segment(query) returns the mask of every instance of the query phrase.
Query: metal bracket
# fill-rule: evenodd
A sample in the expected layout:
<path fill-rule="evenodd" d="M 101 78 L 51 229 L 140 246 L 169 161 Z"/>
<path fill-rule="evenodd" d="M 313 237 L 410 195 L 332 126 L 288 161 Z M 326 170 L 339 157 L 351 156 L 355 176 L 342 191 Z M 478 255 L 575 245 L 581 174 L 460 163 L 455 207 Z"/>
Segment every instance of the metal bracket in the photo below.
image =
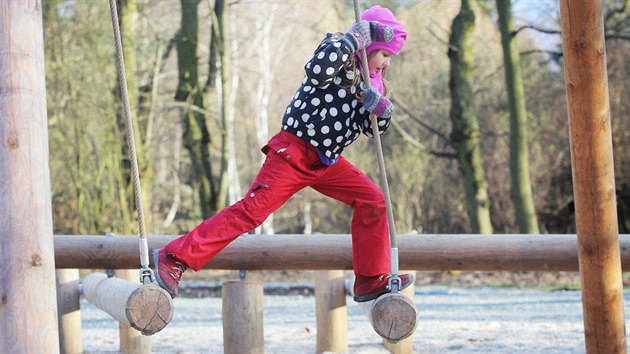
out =
<path fill-rule="evenodd" d="M 106 269 L 106 274 L 108 278 L 110 278 L 114 277 L 114 269 Z M 111 232 L 109 232 L 104 235 L 107 237 L 114 237 L 115 235 L 115 233 Z"/>
<path fill-rule="evenodd" d="M 155 276 L 153 270 L 150 268 L 141 268 L 140 271 L 140 282 L 144 285 L 151 284 L 149 283 L 155 282 Z"/>
<path fill-rule="evenodd" d="M 397 274 L 393 274 L 388 280 L 388 289 L 389 289 L 391 293 L 397 293 L 400 291 L 401 287 L 401 280 Z"/>

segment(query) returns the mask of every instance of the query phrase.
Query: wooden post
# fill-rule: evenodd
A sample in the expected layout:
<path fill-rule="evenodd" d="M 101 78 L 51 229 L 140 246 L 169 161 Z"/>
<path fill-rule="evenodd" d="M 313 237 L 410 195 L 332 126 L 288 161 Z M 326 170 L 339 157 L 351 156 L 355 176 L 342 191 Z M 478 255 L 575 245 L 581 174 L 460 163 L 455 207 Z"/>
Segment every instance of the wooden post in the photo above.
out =
<path fill-rule="evenodd" d="M 411 336 L 394 343 L 386 340 L 384 340 L 384 344 L 385 348 L 389 350 L 393 354 L 413 354 L 413 334 L 409 335 Z M 401 294 L 408 298 L 412 304 L 414 303 L 415 293 L 415 286 L 410 286 L 400 292 Z M 414 271 L 405 271 L 403 270 L 399 272 L 402 274 L 413 274 L 415 278 L 416 272 Z"/>
<path fill-rule="evenodd" d="M 172 299 L 166 291 L 154 284 L 142 285 L 116 278 L 109 278 L 103 273 L 92 273 L 83 279 L 83 294 L 85 298 L 100 309 L 105 311 L 115 319 L 124 324 L 133 327 L 145 335 L 152 335 L 163 329 L 172 319 L 173 311 Z"/>
<path fill-rule="evenodd" d="M 235 280 L 223 282 L 222 294 L 223 331 L 224 345 L 224 353 L 229 354 L 260 353 L 264 353 L 263 312 L 263 286 L 261 281 L 257 280 Z"/>
<path fill-rule="evenodd" d="M 37 0 L 10 1 L 0 0 L 0 219 L 0 342 L 0 350 L 9 353 L 55 352 L 59 350 L 59 335 L 58 331 L 50 183 L 44 54 L 41 2 Z"/>
<path fill-rule="evenodd" d="M 619 246 L 611 127 L 607 79 L 605 43 L 603 29 L 602 2 L 598 0 L 580 1 L 578 6 L 573 0 L 560 0 L 566 85 L 568 105 L 572 168 L 578 244 L 579 266 L 582 289 L 583 316 L 585 333 L 586 353 L 625 353 L 627 349 L 624 322 L 622 271 Z"/>
<path fill-rule="evenodd" d="M 140 331 L 122 322 L 119 322 L 119 351 L 122 353 L 145 354 L 150 354 L 152 350 L 151 338 L 147 336 L 143 336 Z M 139 283 L 139 269 L 119 269 L 114 272 L 114 276 L 132 283 Z"/>
<path fill-rule="evenodd" d="M 56 271 L 57 296 L 58 316 L 60 351 L 63 354 L 78 354 L 83 352 L 81 329 L 80 295 L 79 286 L 79 273 L 78 269 L 62 269 Z"/>
<path fill-rule="evenodd" d="M 348 325 L 346 299 L 346 292 L 344 286 L 344 271 L 336 270 L 330 271 L 318 271 L 314 272 L 316 311 L 317 333 L 316 353 L 328 352 L 348 352 Z"/>

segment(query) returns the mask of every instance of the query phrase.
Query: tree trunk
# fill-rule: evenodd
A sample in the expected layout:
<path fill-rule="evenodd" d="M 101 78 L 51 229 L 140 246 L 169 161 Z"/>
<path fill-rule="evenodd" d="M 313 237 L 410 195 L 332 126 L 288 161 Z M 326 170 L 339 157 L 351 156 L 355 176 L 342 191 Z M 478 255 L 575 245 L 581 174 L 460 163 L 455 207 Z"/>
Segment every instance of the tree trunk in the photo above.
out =
<path fill-rule="evenodd" d="M 468 213 L 473 233 L 491 234 L 493 231 L 490 217 L 487 185 L 479 143 L 479 128 L 475 112 L 474 97 L 472 86 L 472 72 L 473 60 L 470 39 L 475 27 L 475 16 L 468 0 L 463 0 L 460 12 L 453 21 L 449 45 L 448 54 L 451 64 L 449 86 L 452 100 L 450 114 L 452 125 L 451 139 L 457 151 L 459 165 L 464 177 Z"/>
<path fill-rule="evenodd" d="M 146 126 L 139 124 L 139 89 L 136 71 L 136 58 L 134 46 L 137 24 L 137 0 L 118 0 L 117 3 L 123 55 L 124 60 L 128 98 L 135 143 L 135 148 L 138 161 L 138 167 L 142 178 L 141 182 L 143 205 L 150 206 L 153 173 L 150 166 L 145 139 L 147 135 Z M 130 159 L 130 147 L 126 139 L 127 123 L 122 109 L 118 109 L 117 113 L 121 151 L 120 159 L 122 178 L 119 182 L 119 187 L 121 210 L 127 210 L 124 214 L 120 227 L 115 231 L 127 234 L 133 234 L 136 230 L 134 224 L 136 219 L 135 214 L 137 207 L 135 198 Z M 120 89 L 116 89 L 116 101 L 122 106 Z M 151 213 L 144 213 L 146 224 L 151 225 Z"/>
<path fill-rule="evenodd" d="M 496 0 L 499 24 L 502 40 L 506 86 L 509 100 L 510 114 L 510 169 L 512 181 L 512 196 L 515 209 L 519 233 L 539 234 L 539 230 L 529 174 L 529 160 L 527 132 L 527 115 L 522 77 L 520 65 L 520 54 L 513 40 L 513 26 L 511 4 L 511 0 Z"/>
<path fill-rule="evenodd" d="M 184 130 L 183 135 L 183 144 L 190 154 L 192 169 L 191 175 L 198 179 L 193 183 L 197 185 L 202 217 L 206 218 L 214 214 L 217 209 L 217 196 L 215 183 L 212 174 L 212 165 L 210 159 L 210 147 L 211 141 L 206 122 L 206 118 L 203 112 L 203 96 L 199 86 L 197 49 L 198 45 L 198 0 L 181 0 L 181 22 L 180 35 L 177 42 L 177 49 L 179 81 L 175 98 L 177 101 L 188 102 L 189 106 L 183 117 Z"/>
<path fill-rule="evenodd" d="M 262 147 L 269 140 L 268 121 L 268 111 L 271 88 L 273 80 L 271 66 L 272 67 L 270 42 L 271 40 L 271 31 L 277 7 L 277 4 L 271 4 L 259 3 L 259 13 L 266 15 L 256 17 L 256 34 L 260 36 L 259 44 L 256 49 L 258 55 L 259 73 L 261 76 L 258 81 L 256 95 L 254 95 L 254 104 L 256 115 L 255 123 L 258 145 Z M 268 234 L 274 234 L 273 215 L 272 213 L 256 231 L 257 233 Z M 261 154 L 261 166 L 264 162 L 266 157 Z"/>
<path fill-rule="evenodd" d="M 229 158 L 232 152 L 230 148 L 233 137 L 233 105 L 230 98 L 232 91 L 231 66 L 232 64 L 231 52 L 229 47 L 230 43 L 229 27 L 230 29 L 229 9 L 224 0 L 215 0 L 214 12 L 216 20 L 215 41 L 220 58 L 220 86 L 219 88 L 221 105 L 221 125 L 223 128 L 221 132 L 220 167 L 218 196 L 217 201 L 217 209 L 224 208 L 227 201 L 228 191 L 228 170 Z"/>
<path fill-rule="evenodd" d="M 238 91 L 239 75 L 238 65 L 239 51 L 238 40 L 234 37 L 227 35 L 226 41 L 229 40 L 230 46 L 229 57 L 231 57 L 233 52 L 233 65 L 230 65 L 231 72 L 228 77 L 230 81 L 230 92 L 227 93 L 227 102 L 224 109 L 226 116 L 226 126 L 228 142 L 228 168 L 227 172 L 228 180 L 228 188 L 227 203 L 232 204 L 238 201 L 241 196 L 241 189 L 240 180 L 236 156 L 236 145 L 234 132 L 235 120 L 235 111 L 236 99 Z M 229 31 L 235 31 L 234 26 L 234 21 L 231 21 L 223 26 L 229 25 Z M 226 16 L 232 16 L 234 12 L 229 12 Z"/>

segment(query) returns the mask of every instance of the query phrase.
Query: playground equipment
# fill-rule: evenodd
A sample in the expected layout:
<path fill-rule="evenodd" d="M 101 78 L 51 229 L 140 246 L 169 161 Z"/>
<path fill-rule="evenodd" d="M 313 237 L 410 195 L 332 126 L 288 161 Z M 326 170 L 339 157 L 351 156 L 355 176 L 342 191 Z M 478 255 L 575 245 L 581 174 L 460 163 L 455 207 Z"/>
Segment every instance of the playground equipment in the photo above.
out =
<path fill-rule="evenodd" d="M 344 281 L 342 269 L 352 269 L 351 235 L 243 235 L 228 246 L 206 266 L 207 269 L 296 270 L 316 270 L 316 295 L 318 331 L 317 351 L 347 351 L 346 289 L 352 289 Z M 496 270 L 521 271 L 579 271 L 578 243 L 576 235 L 399 235 L 398 241 L 401 246 L 400 263 L 402 268 L 425 271 L 445 270 L 492 271 Z M 56 268 L 132 268 L 137 266 L 138 243 L 134 237 L 88 236 L 54 236 Z M 238 328 L 248 328 L 248 333 L 258 333 L 250 339 L 248 349 L 262 346 L 262 320 L 258 296 L 262 297 L 262 284 L 235 281 L 227 283 L 229 295 L 224 296 L 224 307 L 232 309 L 224 312 L 224 327 L 232 330 L 224 332 L 226 352 L 240 352 L 246 343 L 239 337 L 229 337 L 229 333 L 236 334 Z M 409 318 L 399 334 L 385 333 L 380 328 L 385 322 L 374 322 L 372 302 L 363 308 L 377 333 L 391 341 L 401 340 L 400 346 L 406 345 L 403 332 L 413 332 L 414 322 Z M 619 235 L 621 265 L 625 271 L 630 271 L 630 235 Z M 160 248 L 178 236 L 151 236 L 148 244 L 150 249 Z M 395 303 L 400 307 L 413 306 L 405 303 Z M 233 301 L 238 301 L 243 306 L 234 306 Z M 248 308 L 237 313 L 236 308 Z M 410 352 L 402 349 L 398 352 Z M 236 348 L 228 351 L 227 347 Z M 328 245 L 324 250 L 322 244 Z"/>
<path fill-rule="evenodd" d="M 457 235 L 453 234 L 435 235 L 431 234 L 413 235 L 399 235 L 401 268 L 422 271 L 448 270 L 485 271 L 579 271 L 577 235 L 477 235 L 471 234 Z M 351 249 L 350 235 L 317 234 L 313 235 L 243 235 L 230 244 L 206 265 L 205 269 L 292 270 L 340 270 L 352 268 Z M 130 268 L 137 266 L 137 241 L 132 237 L 118 236 L 114 237 L 98 236 L 61 236 L 54 236 L 55 262 L 57 268 L 93 268 L 97 269 Z M 621 263 L 625 271 L 630 271 L 630 235 L 619 235 Z M 149 249 L 161 248 L 177 236 L 150 236 Z"/>
<path fill-rule="evenodd" d="M 22 1 L 0 0 L 0 22 L 5 30 L 0 32 L 0 132 L 2 144 L 0 151 L 0 263 L 3 267 L 0 278 L 0 348 L 9 352 L 54 352 L 59 349 L 55 279 L 55 258 L 63 268 L 63 259 L 70 264 L 73 257 L 54 254 L 48 153 L 44 60 L 41 4 L 39 0 Z M 570 255 L 568 263 L 560 257 L 548 255 L 547 264 L 535 253 L 526 254 L 535 261 L 526 262 L 525 255 L 518 249 L 510 250 L 521 257 L 519 267 L 530 265 L 551 270 L 567 267 L 574 271 L 578 263 L 582 281 L 585 339 L 587 353 L 626 352 L 626 345 L 621 277 L 622 265 L 627 269 L 628 236 L 619 237 L 616 218 L 609 107 L 607 89 L 601 1 L 584 2 L 575 7 L 570 0 L 560 0 L 569 116 L 577 231 L 577 245 L 560 249 L 576 251 L 577 257 Z M 505 252 L 494 263 L 484 260 L 479 248 L 464 248 L 468 256 L 460 255 L 461 266 L 449 267 L 453 269 L 474 269 L 474 265 L 494 270 L 518 268 L 516 263 L 511 263 Z M 442 265 L 457 263 L 446 250 L 432 249 L 432 255 L 442 259 Z M 264 265 L 244 261 L 236 268 L 262 269 Z M 350 264 L 347 259 L 332 254 L 333 263 Z M 545 244 L 548 235 L 519 245 L 527 246 L 529 242 Z M 404 246 L 400 261 L 404 269 L 423 269 L 405 266 Z M 295 262 L 303 267 L 307 257 L 293 250 L 303 260 Z M 208 266 L 229 262 L 219 257 Z M 134 262 L 127 259 L 111 268 L 120 267 Z M 260 257 L 264 261 L 280 269 L 279 263 Z M 85 264 L 86 268 L 101 268 L 95 264 Z M 552 242 L 557 242 L 560 237 L 552 236 Z M 91 249 L 81 249 L 82 253 L 89 253 Z M 287 244 L 276 247 L 286 250 Z M 327 246 L 327 256 L 333 251 Z M 290 269 L 285 261 L 283 269 Z"/>

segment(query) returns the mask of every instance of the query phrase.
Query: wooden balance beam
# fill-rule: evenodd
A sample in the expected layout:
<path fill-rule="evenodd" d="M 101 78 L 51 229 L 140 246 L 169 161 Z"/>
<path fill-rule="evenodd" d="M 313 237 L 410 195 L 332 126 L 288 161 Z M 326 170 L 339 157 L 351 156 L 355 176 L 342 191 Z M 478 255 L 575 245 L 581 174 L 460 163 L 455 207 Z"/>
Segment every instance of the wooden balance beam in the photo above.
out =
<path fill-rule="evenodd" d="M 482 271 L 579 271 L 576 235 L 480 235 L 476 234 L 454 235 L 398 235 L 398 241 L 400 269 L 424 271 L 457 270 Z M 205 265 L 205 269 L 294 270 L 352 270 L 351 240 L 349 235 L 322 235 L 243 235 L 229 245 L 211 261 Z M 57 269 L 71 268 L 88 269 L 139 269 L 139 245 L 137 237 L 121 236 L 112 237 L 96 235 L 92 236 L 54 236 L 55 263 Z M 630 235 L 619 235 L 619 241 L 623 271 L 630 271 Z M 148 236 L 149 249 L 159 248 L 177 237 L 173 236 Z"/>
<path fill-rule="evenodd" d="M 114 277 L 110 278 L 104 273 L 92 273 L 83 279 L 82 285 L 84 297 L 100 309 L 105 311 L 118 321 L 139 331 L 144 335 L 152 335 L 160 331 L 171 321 L 173 314 L 173 305 L 171 297 L 165 290 L 154 284 L 143 285 Z"/>

